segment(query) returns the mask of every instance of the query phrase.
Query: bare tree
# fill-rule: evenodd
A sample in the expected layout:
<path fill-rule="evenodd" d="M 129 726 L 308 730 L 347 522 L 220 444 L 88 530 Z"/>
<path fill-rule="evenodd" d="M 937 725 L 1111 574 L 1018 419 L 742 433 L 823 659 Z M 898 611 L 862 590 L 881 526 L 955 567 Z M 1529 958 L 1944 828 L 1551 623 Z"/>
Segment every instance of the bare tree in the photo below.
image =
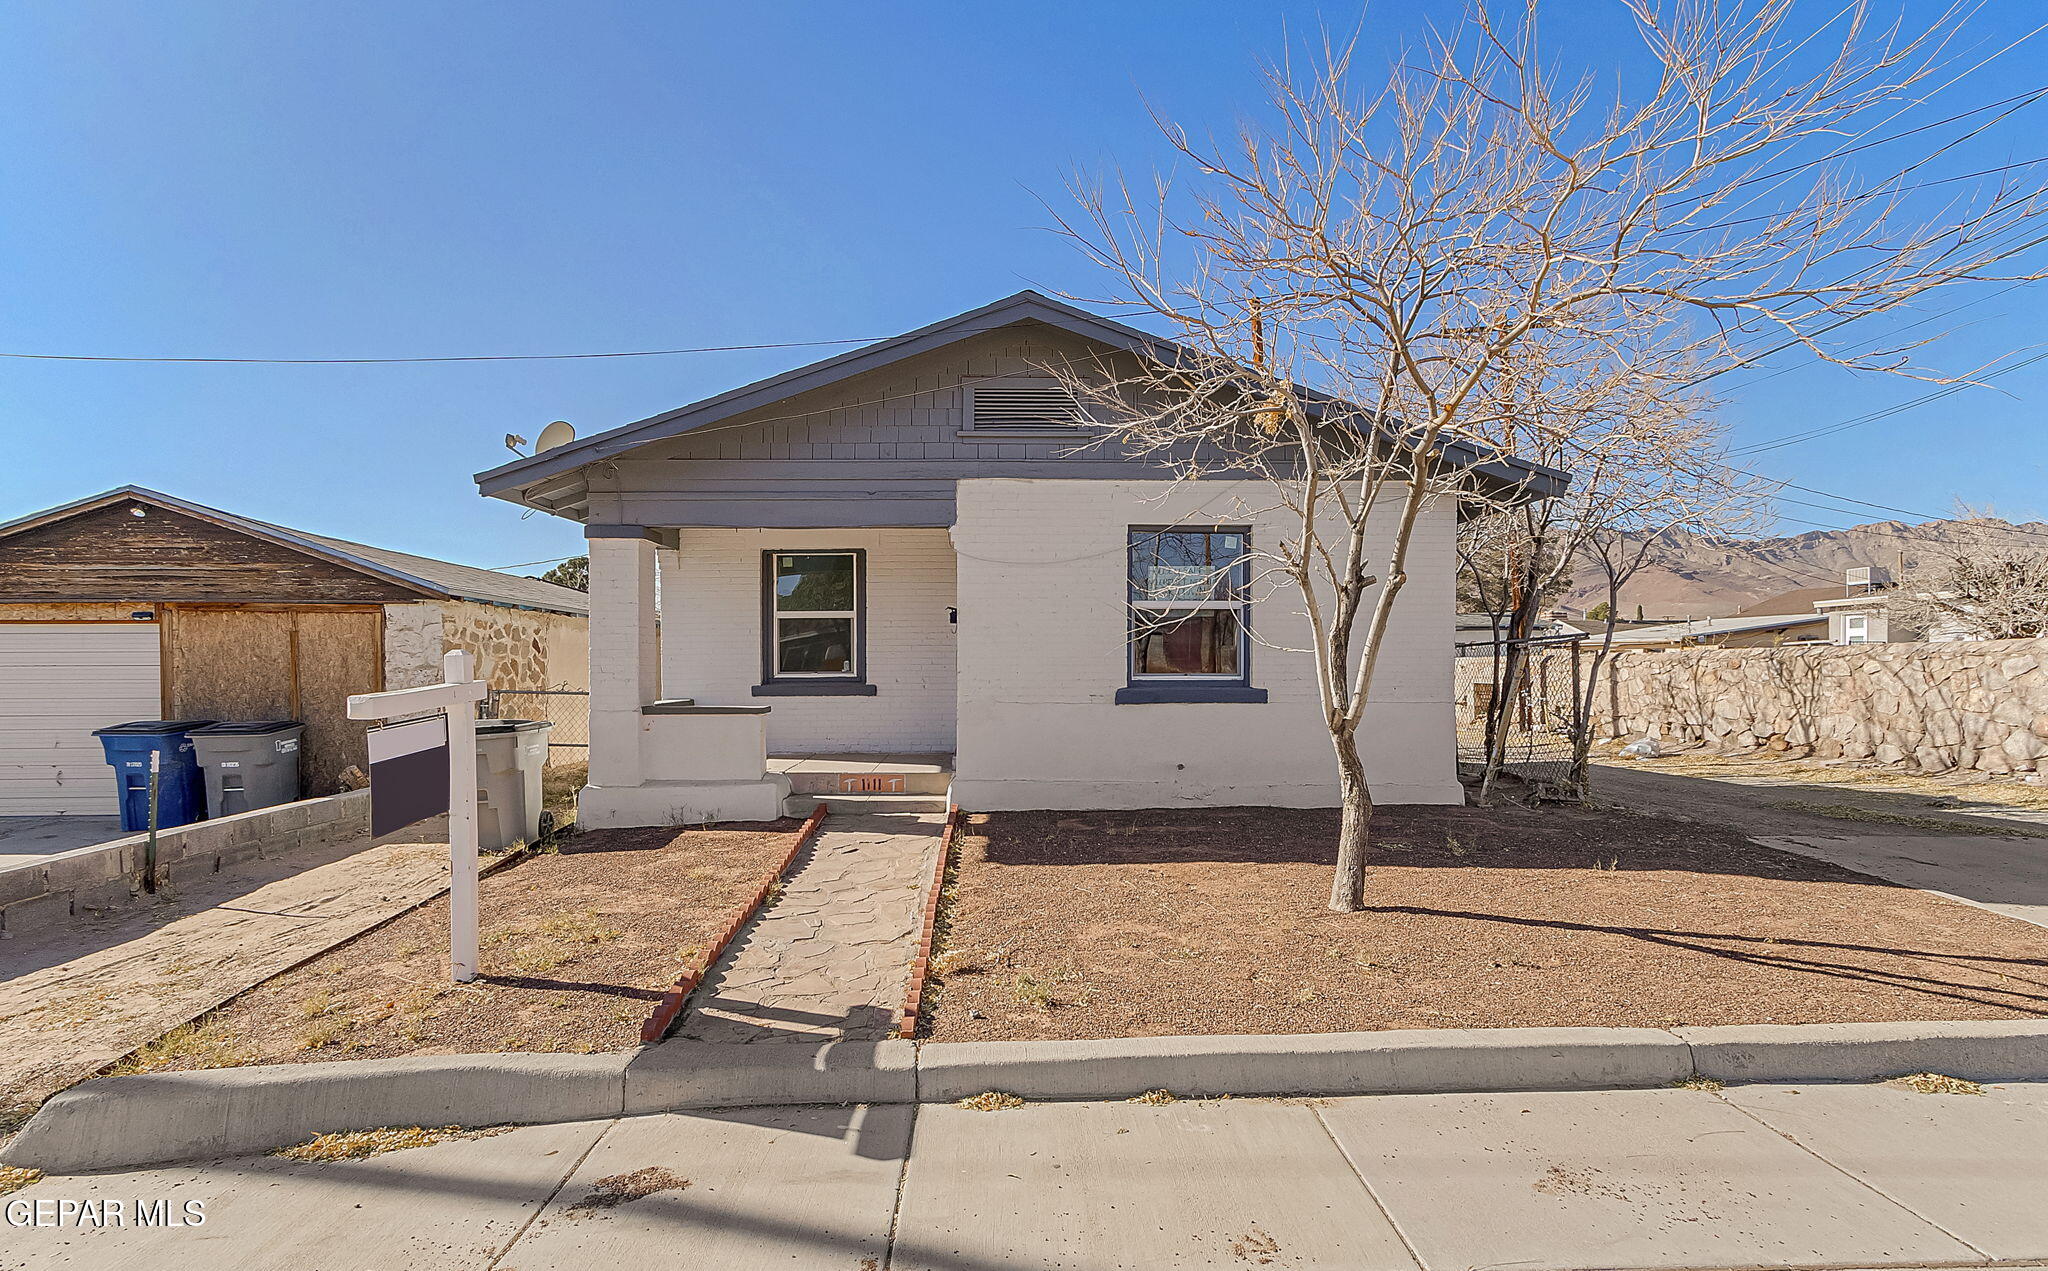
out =
<path fill-rule="evenodd" d="M 1344 805 L 1331 907 L 1360 909 L 1373 799 L 1355 739 L 1419 525 L 1443 502 L 1512 504 L 1512 476 L 1475 480 L 1499 445 L 1582 428 L 1567 402 L 1599 398 L 1602 382 L 1672 393 L 1775 342 L 1842 365 L 1943 379 L 1913 362 L 1914 342 L 1861 342 L 1854 353 L 1829 338 L 1841 326 L 1956 284 L 2037 276 L 2019 261 L 2044 208 L 2037 185 L 1945 186 L 1943 204 L 1921 219 L 1909 188 L 1947 139 L 1937 130 L 1920 153 L 1871 173 L 1836 161 L 1955 76 L 1960 10 L 1919 31 L 1877 27 L 1856 0 L 1822 10 L 1784 0 L 1619 0 L 1641 37 L 1643 58 L 1613 93 L 1561 77 L 1539 46 L 1535 1 L 1506 14 L 1478 4 L 1459 27 L 1381 73 L 1353 75 L 1349 46 L 1271 70 L 1272 115 L 1226 141 L 1202 140 L 1164 119 L 1161 127 L 1192 173 L 1186 182 L 1076 184 L 1081 212 L 1060 223 L 1110 274 L 1116 296 L 1170 329 L 1181 348 L 1109 391 L 1118 441 L 1193 478 L 1229 473 L 1258 477 L 1294 516 L 1291 541 L 1265 547 L 1268 567 L 1293 583 L 1307 620 Z"/>
<path fill-rule="evenodd" d="M 1985 510 L 1960 507 L 1954 532 L 1941 543 L 1922 549 L 1924 553 L 1903 575 L 1896 590 L 1886 593 L 1885 606 L 1891 619 L 1932 636 L 1948 634 L 1991 639 L 2048 637 L 2048 540 L 2019 530 Z"/>
<path fill-rule="evenodd" d="M 1602 627 L 1573 680 L 1570 728 L 1573 752 L 1568 785 L 1580 799 L 1590 794 L 1590 755 L 1603 676 L 1610 672 L 1624 589 L 1670 534 L 1683 531 L 1701 535 L 1734 537 L 1759 529 L 1772 518 L 1770 498 L 1781 486 L 1737 471 L 1723 461 L 1721 432 L 1708 420 L 1688 414 L 1695 401 L 1666 401 L 1635 444 L 1616 445 L 1606 457 L 1605 469 L 1574 494 L 1576 529 L 1572 552 L 1578 561 L 1590 565 L 1604 587 Z"/>

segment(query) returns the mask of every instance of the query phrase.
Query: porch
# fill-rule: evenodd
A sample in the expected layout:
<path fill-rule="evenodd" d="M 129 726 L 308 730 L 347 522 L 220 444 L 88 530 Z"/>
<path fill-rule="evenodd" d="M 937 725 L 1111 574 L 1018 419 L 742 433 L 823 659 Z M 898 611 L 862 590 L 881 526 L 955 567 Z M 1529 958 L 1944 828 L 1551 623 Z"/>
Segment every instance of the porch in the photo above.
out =
<path fill-rule="evenodd" d="M 935 527 L 792 529 L 591 527 L 592 666 L 589 783 L 581 794 L 579 818 L 593 828 L 767 819 L 807 813 L 822 802 L 845 811 L 944 812 L 952 777 L 956 718 L 955 559 L 947 529 Z"/>

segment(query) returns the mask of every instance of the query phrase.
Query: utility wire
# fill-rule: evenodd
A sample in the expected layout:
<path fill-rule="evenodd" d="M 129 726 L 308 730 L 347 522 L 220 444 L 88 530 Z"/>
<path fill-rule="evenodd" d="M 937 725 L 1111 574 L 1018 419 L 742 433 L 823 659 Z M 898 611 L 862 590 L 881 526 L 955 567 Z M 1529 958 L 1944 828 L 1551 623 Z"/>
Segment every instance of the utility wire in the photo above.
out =
<path fill-rule="evenodd" d="M 852 338 L 773 342 L 634 351 L 542 354 L 429 356 L 365 358 L 302 358 L 131 356 L 13 352 L 0 352 L 0 357 L 29 360 L 134 363 L 301 365 L 366 365 L 642 358 L 689 354 L 871 343 L 888 337 Z"/>

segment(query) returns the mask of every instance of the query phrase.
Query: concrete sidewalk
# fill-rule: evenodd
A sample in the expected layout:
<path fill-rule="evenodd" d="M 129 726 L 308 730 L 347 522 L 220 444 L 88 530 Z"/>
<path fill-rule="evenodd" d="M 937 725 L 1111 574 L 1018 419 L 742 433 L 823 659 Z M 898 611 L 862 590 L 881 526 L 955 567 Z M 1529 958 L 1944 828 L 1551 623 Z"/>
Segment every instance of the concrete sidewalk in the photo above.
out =
<path fill-rule="evenodd" d="M 952 1271 L 1260 1266 L 1358 1269 L 1836 1267 L 1966 1265 L 2048 1259 L 2048 1085 L 2011 1084 L 1980 1095 L 1925 1095 L 1887 1086 L 1745 1086 L 1718 1094 L 1681 1090 L 1192 1101 L 1157 1107 L 1125 1103 L 1043 1104 L 993 1114 L 932 1105 L 681 1113 L 529 1128 L 359 1161 L 312 1165 L 262 1158 L 42 1181 L 7 1199 L 0 1268 L 262 1268 L 540 1271 L 597 1266 Z M 35 1204 L 107 1199 L 205 1203 L 203 1227 L 138 1229 L 24 1228 Z"/>

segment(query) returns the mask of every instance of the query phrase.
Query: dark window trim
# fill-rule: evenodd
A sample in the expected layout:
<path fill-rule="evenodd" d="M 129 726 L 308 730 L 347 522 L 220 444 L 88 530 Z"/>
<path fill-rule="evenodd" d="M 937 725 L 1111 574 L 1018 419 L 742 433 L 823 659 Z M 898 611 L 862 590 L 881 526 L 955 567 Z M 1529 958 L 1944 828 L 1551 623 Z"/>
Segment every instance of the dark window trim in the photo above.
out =
<path fill-rule="evenodd" d="M 1115 704 L 1220 703 L 1265 704 L 1268 700 L 1267 690 L 1246 685 L 1216 681 L 1204 681 L 1176 684 L 1158 680 L 1148 680 L 1128 685 L 1116 691 Z"/>
<path fill-rule="evenodd" d="M 1200 703 L 1239 703 L 1262 704 L 1269 700 L 1266 690 L 1251 686 L 1254 647 L 1249 570 L 1243 581 L 1245 594 L 1238 608 L 1240 627 L 1240 673 L 1234 677 L 1138 678 L 1134 668 L 1135 647 L 1128 610 L 1130 605 L 1129 556 L 1133 536 L 1172 533 L 1236 534 L 1242 538 L 1245 554 L 1249 556 L 1251 527 L 1237 524 L 1183 525 L 1139 525 L 1127 526 L 1125 556 L 1126 645 L 1123 656 L 1127 686 L 1116 691 L 1115 704 Z"/>
<path fill-rule="evenodd" d="M 825 547 L 763 549 L 761 561 L 761 623 L 760 628 L 761 682 L 753 688 L 753 696 L 875 696 L 876 688 L 867 682 L 866 672 L 868 648 L 866 593 L 868 566 L 866 549 Z M 854 674 L 845 676 L 776 676 L 776 662 L 774 590 L 776 555 L 843 554 L 855 557 L 854 635 L 855 659 Z"/>
<path fill-rule="evenodd" d="M 796 696 L 874 696 L 878 692 L 873 684 L 851 680 L 818 678 L 814 679 L 787 679 L 767 682 L 753 686 L 752 695 L 757 697 Z"/>

